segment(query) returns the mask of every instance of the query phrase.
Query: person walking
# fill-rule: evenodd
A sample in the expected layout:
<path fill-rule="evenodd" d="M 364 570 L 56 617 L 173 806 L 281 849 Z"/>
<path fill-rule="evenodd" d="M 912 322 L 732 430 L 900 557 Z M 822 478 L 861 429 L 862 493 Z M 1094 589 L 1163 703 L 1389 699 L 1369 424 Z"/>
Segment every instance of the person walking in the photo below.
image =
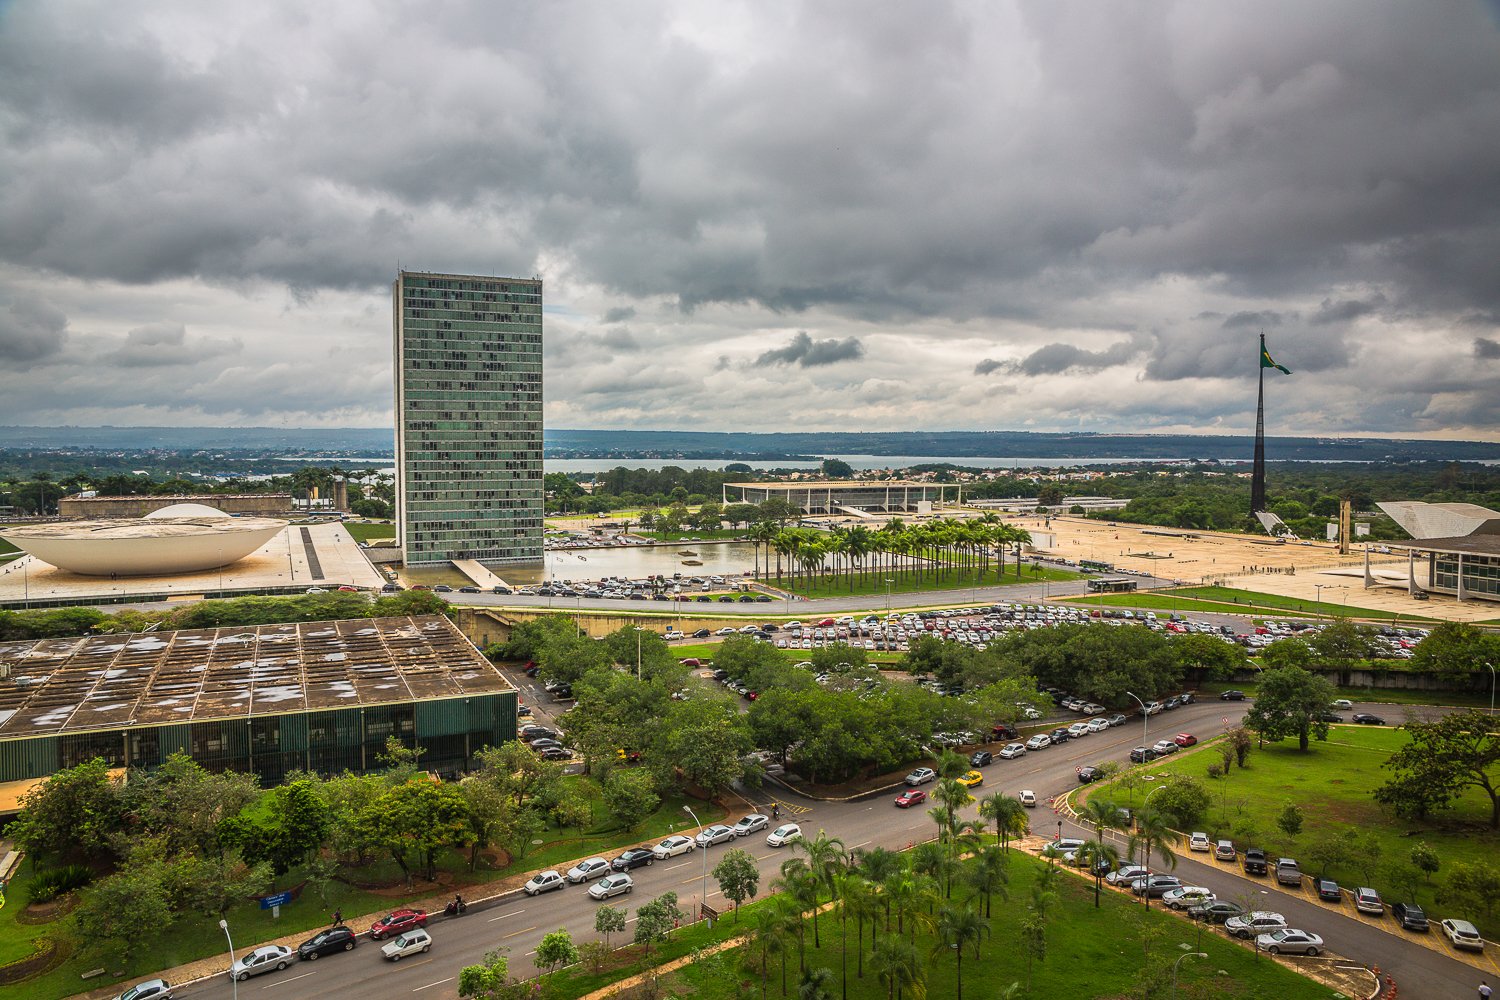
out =
<path fill-rule="evenodd" d="M 333 926 L 339 926 L 343 924 L 343 917 L 340 909 L 336 909 L 333 914 Z"/>
<path fill-rule="evenodd" d="M 1479 1000 L 1489 1000 L 1493 993 L 1491 988 L 1486 981 L 1482 980 L 1477 989 Z"/>

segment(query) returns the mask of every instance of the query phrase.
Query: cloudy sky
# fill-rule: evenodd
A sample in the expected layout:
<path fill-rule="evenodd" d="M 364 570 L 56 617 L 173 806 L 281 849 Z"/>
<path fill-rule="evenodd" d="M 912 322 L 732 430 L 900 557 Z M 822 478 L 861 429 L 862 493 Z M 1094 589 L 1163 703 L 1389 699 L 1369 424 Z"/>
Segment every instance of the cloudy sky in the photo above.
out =
<path fill-rule="evenodd" d="M 1296 374 L 1269 382 L 1269 426 L 1278 432 L 1500 438 L 1500 4 L 1493 0 L 1226 2 L 705 2 L 143 3 L 24 0 L 0 8 L 0 424 L 380 426 L 391 422 L 390 283 L 398 267 L 545 278 L 548 425 L 581 428 L 1245 430 L 1254 424 L 1256 335 Z"/>

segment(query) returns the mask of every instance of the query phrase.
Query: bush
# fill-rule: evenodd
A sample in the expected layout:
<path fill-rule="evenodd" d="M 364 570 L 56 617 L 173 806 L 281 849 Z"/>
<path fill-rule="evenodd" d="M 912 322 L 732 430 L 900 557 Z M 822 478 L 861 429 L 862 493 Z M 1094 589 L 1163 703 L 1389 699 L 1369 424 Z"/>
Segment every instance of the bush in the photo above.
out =
<path fill-rule="evenodd" d="M 1197 825 L 1207 812 L 1211 802 L 1210 794 L 1198 780 L 1184 775 L 1173 779 L 1155 795 L 1153 804 L 1172 821 L 1173 825 L 1180 829 L 1186 829 Z"/>
<path fill-rule="evenodd" d="M 89 883 L 93 876 L 91 871 L 86 865 L 74 864 L 40 872 L 31 878 L 27 884 L 27 893 L 30 903 L 41 903 L 48 902 L 65 893 Z"/>
<path fill-rule="evenodd" d="M 1208 777 L 1212 779 L 1221 779 L 1225 774 L 1225 766 L 1218 764 L 1209 764 L 1207 770 Z"/>

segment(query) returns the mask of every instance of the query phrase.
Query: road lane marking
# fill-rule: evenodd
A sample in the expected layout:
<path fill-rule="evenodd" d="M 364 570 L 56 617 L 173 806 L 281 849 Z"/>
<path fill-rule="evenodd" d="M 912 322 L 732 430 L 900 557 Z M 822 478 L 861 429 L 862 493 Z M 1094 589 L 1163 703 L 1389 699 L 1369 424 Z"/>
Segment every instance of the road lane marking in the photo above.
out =
<path fill-rule="evenodd" d="M 854 845 L 849 849 L 852 851 L 869 845 L 872 841 L 867 840 L 867 841 Z"/>
<path fill-rule="evenodd" d="M 693 862 L 687 861 L 679 864 L 668 867 L 663 870 L 670 871 L 682 867 Z"/>
<path fill-rule="evenodd" d="M 454 981 L 454 977 L 449 977 L 449 978 L 424 985 L 413 989 L 412 992 L 417 992 L 439 985 Z"/>
<path fill-rule="evenodd" d="M 501 940 L 503 940 L 523 934 L 536 929 L 536 925 L 534 925 L 502 936 Z"/>
<path fill-rule="evenodd" d="M 275 988 L 285 984 L 305 978 L 314 974 L 313 972 L 309 972 L 262 986 L 262 990 Z"/>
<path fill-rule="evenodd" d="M 520 909 L 488 918 L 488 922 L 493 922 L 497 920 L 521 914 L 527 911 L 524 908 Z"/>

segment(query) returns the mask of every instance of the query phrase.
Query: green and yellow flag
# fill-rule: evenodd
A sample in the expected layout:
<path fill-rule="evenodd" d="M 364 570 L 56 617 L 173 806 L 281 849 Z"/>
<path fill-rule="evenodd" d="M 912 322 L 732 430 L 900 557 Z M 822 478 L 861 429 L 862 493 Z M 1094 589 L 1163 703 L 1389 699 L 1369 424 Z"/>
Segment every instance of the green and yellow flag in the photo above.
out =
<path fill-rule="evenodd" d="M 1278 370 L 1284 374 L 1290 375 L 1291 373 L 1288 368 L 1274 362 L 1264 344 L 1263 338 L 1260 350 L 1260 366 L 1262 369 L 1269 368 L 1273 368 Z"/>

